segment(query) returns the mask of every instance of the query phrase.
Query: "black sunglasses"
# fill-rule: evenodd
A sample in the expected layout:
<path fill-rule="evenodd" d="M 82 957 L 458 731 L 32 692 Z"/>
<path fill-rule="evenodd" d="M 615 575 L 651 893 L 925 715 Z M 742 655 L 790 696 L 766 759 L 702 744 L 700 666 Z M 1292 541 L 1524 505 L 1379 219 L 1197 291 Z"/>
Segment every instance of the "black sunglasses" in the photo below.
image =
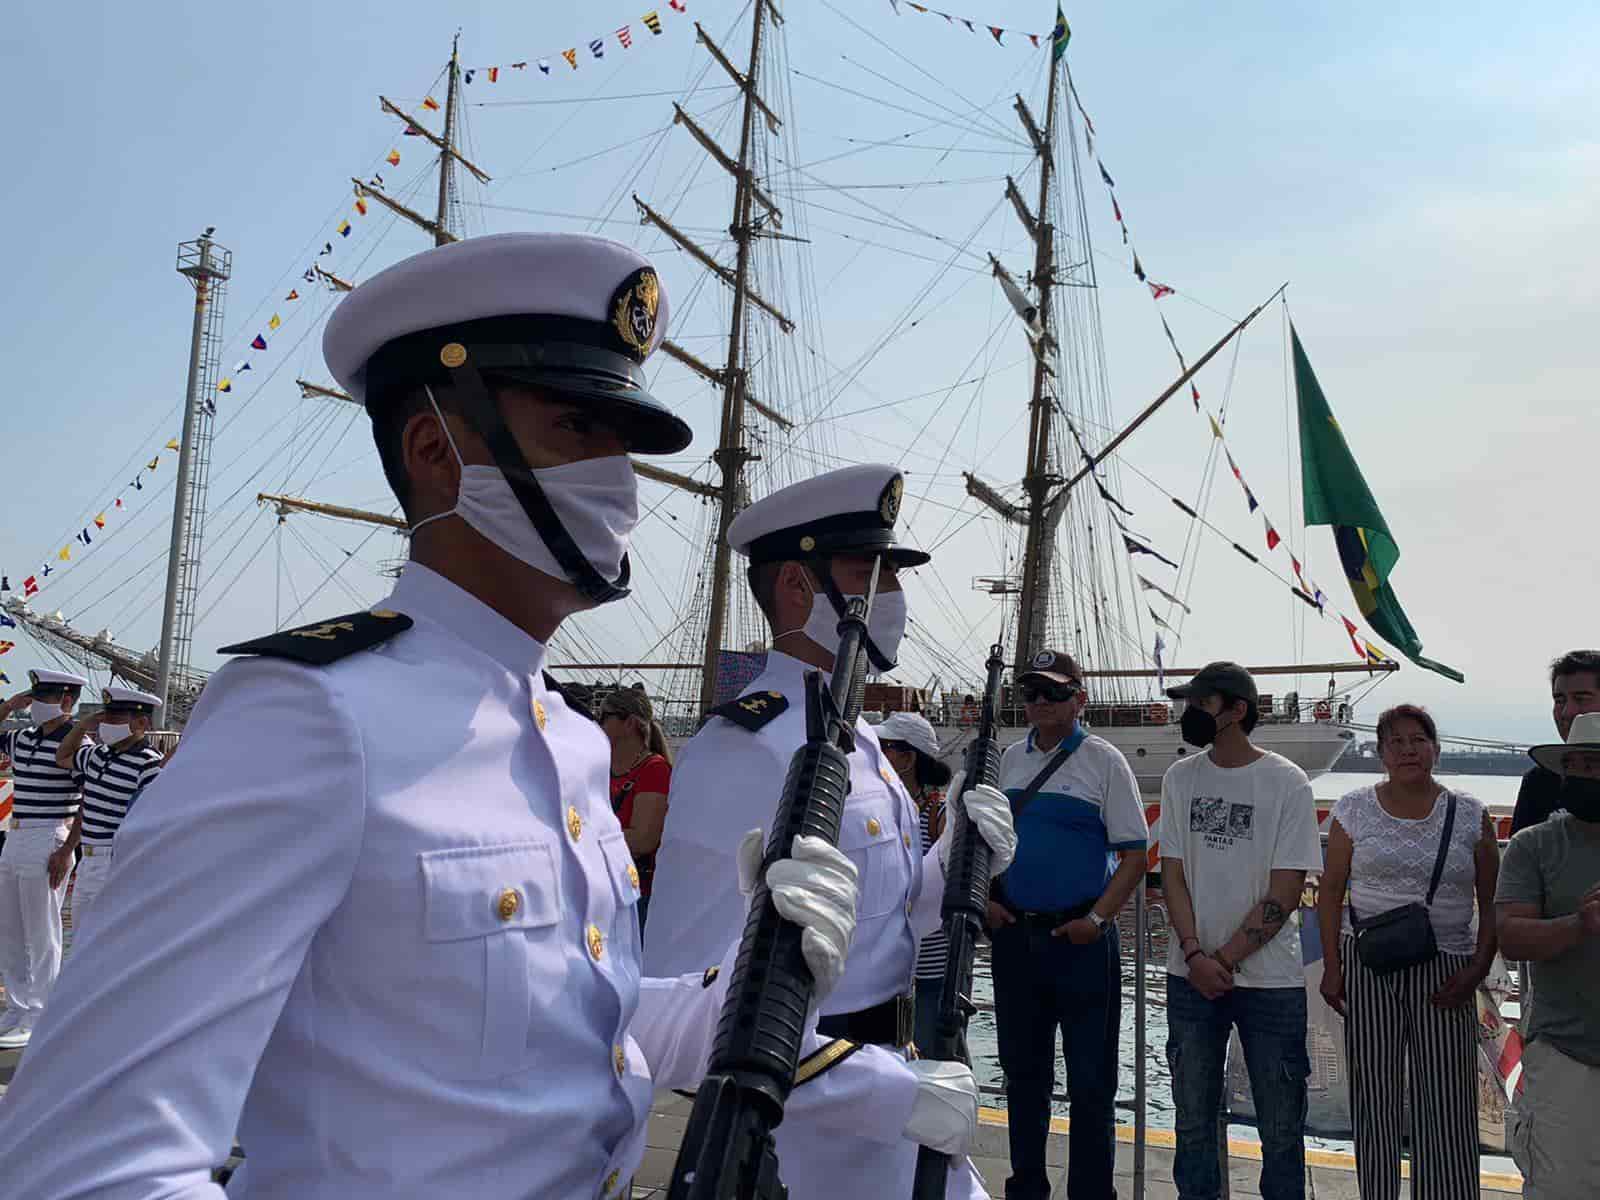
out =
<path fill-rule="evenodd" d="M 1025 702 L 1030 703 L 1048 702 L 1057 703 L 1069 701 L 1079 694 L 1081 689 L 1071 684 L 1047 683 L 1040 684 L 1031 683 L 1022 685 L 1021 691 Z"/>
<path fill-rule="evenodd" d="M 891 739 L 880 741 L 880 745 L 884 751 L 892 751 L 902 753 L 910 752 L 915 748 L 905 741 Z"/>

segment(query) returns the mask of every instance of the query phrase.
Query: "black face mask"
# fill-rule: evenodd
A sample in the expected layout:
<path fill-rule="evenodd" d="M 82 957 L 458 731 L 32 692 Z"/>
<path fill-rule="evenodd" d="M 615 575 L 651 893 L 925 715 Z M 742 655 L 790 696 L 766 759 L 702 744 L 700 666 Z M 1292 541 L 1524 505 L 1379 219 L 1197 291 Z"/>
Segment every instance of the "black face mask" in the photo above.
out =
<path fill-rule="evenodd" d="M 1184 709 L 1180 721 L 1180 733 L 1183 740 L 1193 746 L 1203 749 L 1208 747 L 1214 742 L 1219 730 L 1216 718 L 1211 713 L 1191 704 Z"/>
<path fill-rule="evenodd" d="M 1561 792 L 1562 805 L 1578 819 L 1587 822 L 1600 823 L 1600 779 L 1567 775 L 1564 780 Z"/>

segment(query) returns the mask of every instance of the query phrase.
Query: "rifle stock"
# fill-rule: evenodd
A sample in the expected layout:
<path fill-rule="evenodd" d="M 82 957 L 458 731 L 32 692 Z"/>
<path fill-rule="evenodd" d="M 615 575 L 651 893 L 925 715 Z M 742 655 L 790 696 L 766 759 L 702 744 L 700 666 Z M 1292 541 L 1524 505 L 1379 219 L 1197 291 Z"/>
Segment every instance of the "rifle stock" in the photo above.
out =
<path fill-rule="evenodd" d="M 991 849 L 969 819 L 958 795 L 947 801 L 947 820 L 952 821 L 951 846 L 941 913 L 947 949 L 933 1046 L 918 1049 L 929 1059 L 953 1061 L 963 1058 L 967 1023 L 975 1008 L 971 998 L 974 955 L 986 915 L 990 888 Z M 998 783 L 1000 754 L 996 730 L 1000 688 L 1004 664 L 1002 646 L 993 644 L 986 664 L 987 678 L 976 737 L 968 748 L 962 787 Z M 948 1178 L 949 1156 L 924 1146 L 919 1148 L 912 1192 L 913 1200 L 944 1200 Z"/>
<path fill-rule="evenodd" d="M 789 855 L 795 835 L 806 834 L 837 844 L 849 782 L 848 754 L 854 749 L 854 728 L 863 695 L 865 625 L 877 590 L 880 563 L 875 565 L 865 598 L 852 600 L 839 628 L 841 638 L 831 678 L 825 686 L 820 670 L 807 673 L 805 684 L 807 740 L 792 758 L 744 928 L 706 1076 L 698 1090 L 667 1193 L 669 1200 L 783 1200 L 785 1196 L 772 1131 L 780 1124 L 799 1061 L 815 982 L 801 952 L 802 929 L 778 915 L 765 882 L 766 868 Z"/>

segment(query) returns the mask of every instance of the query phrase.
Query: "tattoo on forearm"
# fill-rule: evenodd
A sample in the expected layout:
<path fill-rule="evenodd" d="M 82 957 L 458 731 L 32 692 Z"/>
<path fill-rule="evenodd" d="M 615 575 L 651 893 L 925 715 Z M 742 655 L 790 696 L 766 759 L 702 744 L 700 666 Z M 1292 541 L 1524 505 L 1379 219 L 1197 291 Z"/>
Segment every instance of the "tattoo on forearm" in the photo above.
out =
<path fill-rule="evenodd" d="M 1277 935 L 1287 918 L 1288 912 L 1286 908 L 1269 897 L 1261 903 L 1261 921 L 1259 925 L 1253 924 L 1245 926 L 1244 933 L 1253 947 L 1258 949 L 1265 946 Z"/>

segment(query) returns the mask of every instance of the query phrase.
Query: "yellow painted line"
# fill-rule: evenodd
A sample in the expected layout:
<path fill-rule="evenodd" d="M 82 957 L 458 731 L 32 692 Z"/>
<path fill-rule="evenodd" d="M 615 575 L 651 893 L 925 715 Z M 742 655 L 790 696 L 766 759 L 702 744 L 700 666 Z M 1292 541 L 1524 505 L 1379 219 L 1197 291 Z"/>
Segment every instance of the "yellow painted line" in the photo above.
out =
<path fill-rule="evenodd" d="M 1352 1154 L 1307 1148 L 1305 1156 L 1308 1165 L 1347 1172 L 1355 1172 L 1355 1160 Z M 1521 1194 L 1523 1180 L 1517 1175 L 1481 1172 L 1479 1185 L 1495 1190 Z M 1261 1161 L 1261 1148 L 1258 1143 L 1229 1138 L 1229 1156 L 1252 1161 Z M 1147 1129 L 1145 1136 L 1146 1146 L 1167 1149 L 1175 1149 L 1176 1141 L 1174 1130 Z M 1006 1110 L 979 1107 L 979 1123 L 1003 1127 L 1008 1123 Z M 1117 1141 L 1129 1145 L 1133 1144 L 1135 1131 L 1132 1126 L 1120 1125 L 1116 1127 Z M 1052 1117 L 1049 1131 L 1056 1134 L 1066 1134 L 1071 1126 L 1068 1118 Z M 1409 1162 L 1402 1160 L 1402 1175 L 1410 1178 Z"/>

